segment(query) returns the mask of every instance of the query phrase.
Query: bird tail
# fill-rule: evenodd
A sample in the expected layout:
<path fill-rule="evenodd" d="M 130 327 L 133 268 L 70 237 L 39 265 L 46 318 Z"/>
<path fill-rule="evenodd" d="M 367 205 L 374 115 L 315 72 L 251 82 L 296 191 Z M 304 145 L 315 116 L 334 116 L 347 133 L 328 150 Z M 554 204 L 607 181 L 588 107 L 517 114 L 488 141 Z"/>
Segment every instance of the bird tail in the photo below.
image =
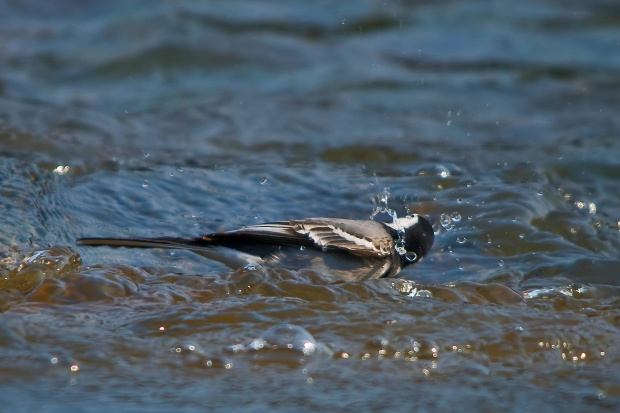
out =
<path fill-rule="evenodd" d="M 224 247 L 222 239 L 225 240 L 226 236 L 211 235 L 198 238 L 179 238 L 171 237 L 149 238 L 80 238 L 76 240 L 77 245 L 92 246 L 125 247 L 128 248 L 156 248 L 179 249 L 187 249 L 207 258 L 220 262 L 233 269 L 242 267 L 249 263 L 258 264 L 264 264 L 262 258 L 233 249 L 218 247 Z"/>
<path fill-rule="evenodd" d="M 75 241 L 78 245 L 97 246 L 122 247 L 131 248 L 171 248 L 175 249 L 180 248 L 209 248 L 209 243 L 202 239 L 199 244 L 196 239 L 191 239 L 171 237 L 161 237 L 159 238 L 79 238 Z"/>

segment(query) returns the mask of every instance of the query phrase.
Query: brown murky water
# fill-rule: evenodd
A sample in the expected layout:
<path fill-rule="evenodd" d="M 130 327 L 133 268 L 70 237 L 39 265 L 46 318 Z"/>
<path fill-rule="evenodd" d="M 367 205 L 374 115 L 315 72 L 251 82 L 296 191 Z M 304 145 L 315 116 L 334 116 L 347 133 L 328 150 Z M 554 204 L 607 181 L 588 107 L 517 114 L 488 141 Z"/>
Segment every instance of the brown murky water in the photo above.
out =
<path fill-rule="evenodd" d="M 187 411 L 206 410 L 283 411 L 466 410 L 617 411 L 620 407 L 620 155 L 618 5 L 604 1 L 568 5 L 554 2 L 361 2 L 354 7 L 336 2 L 81 2 L 65 0 L 49 5 L 34 1 L 0 3 L 0 171 L 0 399 L 7 411 Z M 261 267 L 230 269 L 189 252 L 76 247 L 79 236 L 191 236 L 259 222 L 315 216 L 364 219 L 385 202 L 401 215 L 408 209 L 429 216 L 437 233 L 433 253 L 395 279 L 355 283 L 329 282 L 326 274 Z"/>

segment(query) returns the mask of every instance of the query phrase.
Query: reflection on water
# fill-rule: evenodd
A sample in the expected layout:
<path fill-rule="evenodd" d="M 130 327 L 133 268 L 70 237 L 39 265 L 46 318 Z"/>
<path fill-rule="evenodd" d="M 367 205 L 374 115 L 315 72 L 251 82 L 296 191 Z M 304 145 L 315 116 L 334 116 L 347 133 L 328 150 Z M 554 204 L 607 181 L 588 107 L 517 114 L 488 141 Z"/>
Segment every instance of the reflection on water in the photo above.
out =
<path fill-rule="evenodd" d="M 107 2 L 62 0 L 51 5 L 29 1 L 0 4 L 0 151 L 0 373 L 5 408 L 17 411 L 82 409 L 167 410 L 348 410 L 526 410 L 619 410 L 620 323 L 620 215 L 618 186 L 620 149 L 617 5 L 602 0 L 579 4 L 482 2 L 472 4 L 361 1 L 355 8 L 341 2 Z M 326 273 L 254 266 L 232 270 L 186 251 L 76 248 L 75 239 L 81 236 L 192 236 L 262 222 L 319 215 L 363 220 L 374 212 L 380 218 L 414 212 L 430 217 L 437 235 L 433 252 L 396 279 L 355 283 L 331 282 Z"/>

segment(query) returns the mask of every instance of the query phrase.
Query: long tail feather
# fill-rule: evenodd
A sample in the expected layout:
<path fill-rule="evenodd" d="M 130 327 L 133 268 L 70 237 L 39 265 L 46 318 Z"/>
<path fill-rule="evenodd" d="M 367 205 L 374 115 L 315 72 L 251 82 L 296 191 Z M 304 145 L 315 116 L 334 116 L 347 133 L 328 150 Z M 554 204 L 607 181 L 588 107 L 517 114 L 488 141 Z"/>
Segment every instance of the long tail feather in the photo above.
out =
<path fill-rule="evenodd" d="M 203 241 L 198 246 L 195 240 L 183 238 L 167 237 L 163 237 L 159 238 L 80 238 L 75 241 L 78 245 L 98 246 L 121 247 L 132 248 L 193 248 L 208 247 L 208 243 Z"/>
<path fill-rule="evenodd" d="M 78 245 L 93 246 L 123 247 L 128 248 L 158 248 L 181 249 L 188 249 L 198 254 L 208 258 L 222 263 L 233 269 L 242 267 L 249 263 L 259 264 L 263 265 L 263 260 L 258 256 L 227 248 L 220 248 L 218 240 L 195 238 L 191 239 L 170 237 L 163 237 L 159 238 L 80 238 L 76 240 Z"/>

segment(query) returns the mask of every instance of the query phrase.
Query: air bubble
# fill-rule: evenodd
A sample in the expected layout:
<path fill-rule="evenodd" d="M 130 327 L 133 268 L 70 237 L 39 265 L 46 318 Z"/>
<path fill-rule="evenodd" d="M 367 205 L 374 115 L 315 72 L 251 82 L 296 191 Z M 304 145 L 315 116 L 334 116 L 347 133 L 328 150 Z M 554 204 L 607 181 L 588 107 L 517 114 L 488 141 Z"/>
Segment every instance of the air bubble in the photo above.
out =
<path fill-rule="evenodd" d="M 142 187 L 147 188 L 149 184 L 148 181 L 149 180 L 144 180 L 142 183 Z"/>
<path fill-rule="evenodd" d="M 454 212 L 451 216 L 452 221 L 457 222 L 459 222 L 461 220 L 461 216 L 458 212 Z"/>
<path fill-rule="evenodd" d="M 269 329 L 264 333 L 262 341 L 269 344 L 274 348 L 289 348 L 305 355 L 309 355 L 316 351 L 317 347 L 316 341 L 310 333 L 302 327 L 289 324 L 279 324 Z"/>
<path fill-rule="evenodd" d="M 462 236 L 458 236 L 460 237 L 457 237 L 456 242 L 460 244 L 462 244 L 466 242 L 466 237 Z"/>
<path fill-rule="evenodd" d="M 260 182 L 261 185 L 263 185 L 267 183 L 268 182 L 268 178 L 267 177 L 263 177 Z"/>

